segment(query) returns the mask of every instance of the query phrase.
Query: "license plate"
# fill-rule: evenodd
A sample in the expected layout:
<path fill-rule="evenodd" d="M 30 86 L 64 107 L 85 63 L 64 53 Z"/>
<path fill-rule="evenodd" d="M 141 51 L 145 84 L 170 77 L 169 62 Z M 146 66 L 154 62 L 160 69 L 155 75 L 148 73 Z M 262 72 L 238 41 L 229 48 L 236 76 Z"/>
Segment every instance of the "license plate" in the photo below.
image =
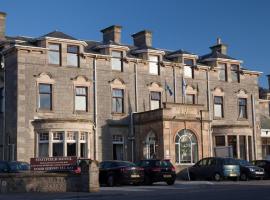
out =
<path fill-rule="evenodd" d="M 264 174 L 264 172 L 254 172 L 257 174 Z"/>
<path fill-rule="evenodd" d="M 171 178 L 171 175 L 163 175 L 164 178 Z"/>
<path fill-rule="evenodd" d="M 230 173 L 232 174 L 229 174 L 229 176 L 233 176 L 234 177 L 238 175 L 234 173 Z"/>
<path fill-rule="evenodd" d="M 131 178 L 139 178 L 141 176 L 139 175 L 131 175 Z"/>

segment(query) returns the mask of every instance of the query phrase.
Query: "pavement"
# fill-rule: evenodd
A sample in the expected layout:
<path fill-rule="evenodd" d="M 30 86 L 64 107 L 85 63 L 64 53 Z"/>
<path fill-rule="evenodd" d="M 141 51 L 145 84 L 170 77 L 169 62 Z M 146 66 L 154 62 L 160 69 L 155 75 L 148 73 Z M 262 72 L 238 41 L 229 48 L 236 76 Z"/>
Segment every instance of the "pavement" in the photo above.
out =
<path fill-rule="evenodd" d="M 113 199 L 122 200 L 137 200 L 141 199 L 146 200 L 185 200 L 228 200 L 226 199 L 235 200 L 249 200 L 253 199 L 260 200 L 270 200 L 270 180 L 265 180 L 261 181 L 248 181 L 244 182 L 240 181 L 226 181 L 222 182 L 200 181 L 176 181 L 175 185 L 169 186 L 164 183 L 156 183 L 151 186 L 128 186 L 106 187 L 101 187 L 100 192 L 96 193 L 32 193 L 3 194 L 0 195 L 0 200 L 66 200 L 102 200 Z"/>

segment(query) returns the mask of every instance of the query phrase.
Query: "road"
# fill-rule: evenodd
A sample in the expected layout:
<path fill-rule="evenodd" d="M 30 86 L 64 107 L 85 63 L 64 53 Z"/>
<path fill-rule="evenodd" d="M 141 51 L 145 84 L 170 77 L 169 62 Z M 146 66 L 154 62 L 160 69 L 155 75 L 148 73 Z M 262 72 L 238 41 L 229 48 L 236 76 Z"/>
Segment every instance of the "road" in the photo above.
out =
<path fill-rule="evenodd" d="M 270 200 L 270 181 L 259 181 L 237 182 L 222 182 L 218 183 L 214 182 L 200 181 L 190 182 L 176 181 L 175 185 L 171 186 L 161 183 L 154 184 L 153 186 L 134 186 L 108 187 L 101 187 L 100 192 L 98 193 L 35 193 L 13 194 L 0 194 L 0 200 L 46 200 L 85 200 L 89 199 L 98 200 L 115 200 L 113 199 L 122 200 L 137 200 L 141 199 L 146 200 L 196 200 L 228 200 L 226 199 L 235 200 L 249 200 L 253 199 L 260 200 Z"/>

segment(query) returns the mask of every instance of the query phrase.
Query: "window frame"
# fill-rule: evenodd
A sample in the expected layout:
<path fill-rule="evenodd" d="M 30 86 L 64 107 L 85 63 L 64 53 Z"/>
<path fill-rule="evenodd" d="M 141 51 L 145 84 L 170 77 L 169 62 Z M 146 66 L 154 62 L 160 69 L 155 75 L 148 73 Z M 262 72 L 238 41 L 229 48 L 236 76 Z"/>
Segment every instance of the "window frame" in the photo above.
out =
<path fill-rule="evenodd" d="M 125 98 L 125 93 L 124 89 L 118 88 L 112 88 L 112 96 L 111 94 L 112 99 L 111 102 L 112 100 L 111 106 L 112 104 L 111 112 L 114 114 L 124 114 L 125 112 L 125 107 L 124 109 L 125 102 L 124 104 Z M 116 99 L 115 101 L 117 102 L 117 99 L 120 99 L 122 100 L 122 103 L 121 107 L 122 107 L 121 111 L 118 112 L 116 107 L 115 109 L 113 105 L 114 99 Z M 118 96 L 114 96 L 114 90 L 117 90 L 122 92 L 122 96 L 120 97 Z"/>
<path fill-rule="evenodd" d="M 67 53 L 66 51 L 67 55 L 67 66 L 72 67 L 80 67 L 80 55 L 79 57 L 80 51 L 80 47 L 76 45 L 74 45 L 68 44 L 67 47 Z M 77 64 L 75 65 L 69 64 L 68 61 L 68 56 L 70 55 L 76 55 L 77 57 Z M 72 52 L 69 52 L 69 47 L 75 47 L 77 48 L 77 52 L 76 53 Z"/>
<path fill-rule="evenodd" d="M 194 59 L 188 58 L 183 58 L 183 65 L 184 63 L 183 72 L 184 78 L 190 78 L 194 79 Z M 185 72 L 187 68 L 191 70 L 191 76 L 187 76 Z M 192 63 L 191 65 L 186 61 L 191 61 Z"/>
<path fill-rule="evenodd" d="M 242 97 L 238 98 L 238 119 L 239 119 L 242 120 L 240 119 L 244 120 L 248 119 L 247 104 L 247 98 L 240 98 Z M 244 106 L 245 116 L 241 117 L 240 115 L 241 109 L 243 106 Z M 241 102 L 239 101 L 244 100 L 245 101 L 245 105 L 241 105 L 240 104 Z"/>
<path fill-rule="evenodd" d="M 213 101 L 213 111 L 214 119 L 220 119 L 224 118 L 224 97 L 222 96 L 214 96 Z M 216 116 L 215 113 L 215 105 L 221 105 L 221 116 Z M 215 102 L 215 98 L 221 98 L 222 102 L 223 103 L 217 103 Z"/>
<path fill-rule="evenodd" d="M 123 51 L 117 50 L 112 50 L 111 53 L 111 69 L 114 71 L 123 72 Z M 114 67 L 113 63 L 113 59 L 114 60 L 120 61 L 120 69 Z M 120 53 L 120 57 L 114 56 L 113 54 L 114 52 L 119 53 Z"/>
<path fill-rule="evenodd" d="M 38 83 L 38 110 L 48 111 L 52 111 L 53 109 L 53 84 L 49 83 Z M 50 108 L 42 108 L 41 105 L 41 94 L 49 95 L 50 97 Z M 48 93 L 45 92 L 41 93 L 40 89 L 40 85 L 46 85 L 50 86 L 50 92 Z"/>
<path fill-rule="evenodd" d="M 218 71 L 219 69 L 218 74 L 218 80 L 221 81 L 227 82 L 228 80 L 227 64 L 228 63 L 218 63 Z M 221 79 L 220 77 L 222 77 L 220 75 L 221 71 L 224 71 L 225 77 L 225 79 Z M 220 67 L 222 66 L 220 65 L 224 65 L 224 69 Z"/>
<path fill-rule="evenodd" d="M 88 103 L 89 105 L 88 101 L 89 97 L 88 99 L 88 87 L 86 86 L 81 86 L 77 85 L 75 86 L 74 97 L 74 111 L 77 112 L 88 112 Z M 83 110 L 77 110 L 76 107 L 76 100 L 77 98 L 75 97 L 85 97 L 85 105 L 86 103 L 85 108 L 87 109 Z M 85 94 L 83 95 L 81 94 L 77 95 L 77 88 L 84 88 L 85 90 Z"/>
<path fill-rule="evenodd" d="M 159 91 L 150 91 L 150 110 L 160 109 L 161 107 L 161 103 L 162 99 L 161 92 Z M 157 101 L 159 102 L 159 108 L 157 108 L 153 109 L 152 106 L 152 101 L 158 102 Z M 158 93 L 159 95 L 159 100 L 153 99 L 152 98 L 152 93 Z"/>
<path fill-rule="evenodd" d="M 230 67 L 231 71 L 231 78 L 232 82 L 236 82 L 239 83 L 240 81 L 240 77 L 239 68 L 240 68 L 238 64 L 231 64 L 231 69 Z M 235 73 L 237 78 L 237 80 L 233 80 L 232 76 L 233 78 L 233 73 Z"/>
<path fill-rule="evenodd" d="M 62 57 L 61 53 L 62 51 L 62 45 L 59 43 L 53 43 L 49 42 L 48 45 L 48 63 L 49 65 L 60 66 L 62 65 Z M 55 64 L 57 63 L 51 63 L 49 57 L 50 57 L 49 54 L 51 52 L 55 52 L 53 53 L 57 52 L 59 55 L 58 54 L 59 62 L 60 63 Z M 60 48 L 58 49 L 60 50 L 50 49 L 50 45 L 56 45 Z"/>

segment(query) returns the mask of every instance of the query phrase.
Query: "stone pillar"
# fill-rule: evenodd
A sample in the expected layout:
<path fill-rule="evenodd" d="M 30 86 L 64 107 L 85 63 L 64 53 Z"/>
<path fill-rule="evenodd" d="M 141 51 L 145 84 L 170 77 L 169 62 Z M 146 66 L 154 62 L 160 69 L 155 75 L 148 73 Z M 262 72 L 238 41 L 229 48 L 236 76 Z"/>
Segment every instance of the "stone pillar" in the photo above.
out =
<path fill-rule="evenodd" d="M 76 137 L 76 155 L 77 157 L 81 157 L 80 150 L 80 136 L 81 132 L 77 132 Z"/>
<path fill-rule="evenodd" d="M 64 133 L 63 138 L 63 156 L 67 156 L 67 131 L 64 131 L 63 135 Z"/>
<path fill-rule="evenodd" d="M 49 138 L 48 153 L 49 157 L 52 157 L 53 155 L 53 143 L 52 145 L 53 138 L 53 134 L 50 130 L 49 134 Z"/>
<path fill-rule="evenodd" d="M 40 135 L 38 133 L 34 132 L 36 140 L 35 141 L 35 148 L 36 150 L 34 155 L 36 156 L 34 157 L 39 157 L 39 141 Z"/>
<path fill-rule="evenodd" d="M 90 158 L 90 133 L 89 132 L 85 133 L 86 135 L 86 152 L 87 158 Z"/>
<path fill-rule="evenodd" d="M 99 184 L 99 170 L 98 163 L 96 161 L 92 161 L 90 165 L 89 166 L 89 175 L 88 173 L 89 179 L 89 192 L 98 192 L 99 190 L 100 185 Z"/>
<path fill-rule="evenodd" d="M 240 142 L 239 135 L 236 135 L 237 145 L 237 158 L 240 158 Z"/>

